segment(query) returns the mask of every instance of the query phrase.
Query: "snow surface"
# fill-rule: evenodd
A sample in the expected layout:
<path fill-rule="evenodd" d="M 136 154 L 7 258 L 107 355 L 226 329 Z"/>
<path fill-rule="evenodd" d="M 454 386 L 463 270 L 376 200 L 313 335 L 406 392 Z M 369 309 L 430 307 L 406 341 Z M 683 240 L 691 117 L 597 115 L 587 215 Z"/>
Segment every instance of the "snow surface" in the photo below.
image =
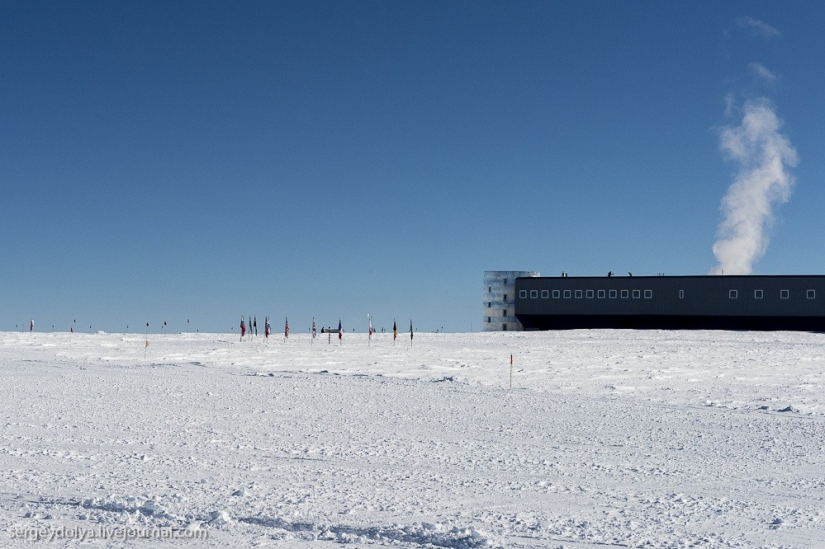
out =
<path fill-rule="evenodd" d="M 0 333 L 0 546 L 33 546 L 12 533 L 26 529 L 160 527 L 207 533 L 208 539 L 56 540 L 57 546 L 341 547 L 373 546 L 474 548 L 479 547 L 825 547 L 825 335 L 785 332 L 581 331 L 534 333 L 417 334 L 412 345 L 406 333 L 393 345 L 391 334 L 375 335 L 369 347 L 366 334 L 345 334 L 343 344 L 303 334 L 240 341 L 229 334 L 173 334 L 144 336 L 131 334 Z M 511 353 L 515 365 L 509 390 Z"/>

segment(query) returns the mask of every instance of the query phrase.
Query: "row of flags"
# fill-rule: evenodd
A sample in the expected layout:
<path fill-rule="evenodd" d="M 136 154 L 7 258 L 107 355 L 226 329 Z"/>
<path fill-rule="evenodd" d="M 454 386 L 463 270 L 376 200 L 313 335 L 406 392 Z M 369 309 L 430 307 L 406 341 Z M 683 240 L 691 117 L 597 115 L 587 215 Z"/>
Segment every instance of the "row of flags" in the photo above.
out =
<path fill-rule="evenodd" d="M 375 331 L 373 327 L 371 316 L 368 313 L 368 340 L 371 344 L 371 338 Z M 313 316 L 312 321 L 311 333 L 313 342 L 317 335 L 317 331 L 315 318 Z M 339 341 L 342 340 L 343 335 L 343 331 L 341 319 L 339 318 L 337 333 Z M 393 341 L 395 342 L 398 336 L 397 322 L 394 319 L 393 326 Z M 412 322 L 410 319 L 410 328 L 409 330 L 411 343 L 414 336 L 414 331 Z M 288 319 L 287 317 L 285 327 L 285 340 L 289 335 L 289 328 Z"/>
<path fill-rule="evenodd" d="M 250 336 L 255 335 L 257 336 L 257 319 L 250 316 L 249 319 L 249 330 Z M 243 316 L 241 316 L 240 327 L 240 336 L 242 341 L 247 331 L 247 325 Z M 265 338 L 268 339 L 271 334 L 271 326 L 268 315 L 265 318 Z M 288 333 L 289 329 L 288 324 L 288 319 L 286 320 L 285 337 L 288 337 Z M 167 324 L 164 321 L 164 326 Z"/>
<path fill-rule="evenodd" d="M 317 335 L 316 322 L 314 316 L 312 319 L 312 327 L 311 331 L 312 335 L 312 339 L 311 343 L 313 343 Z M 342 324 L 340 318 L 339 319 L 338 328 L 338 332 L 339 344 L 342 339 L 343 333 Z M 288 326 L 287 329 L 288 331 Z"/>

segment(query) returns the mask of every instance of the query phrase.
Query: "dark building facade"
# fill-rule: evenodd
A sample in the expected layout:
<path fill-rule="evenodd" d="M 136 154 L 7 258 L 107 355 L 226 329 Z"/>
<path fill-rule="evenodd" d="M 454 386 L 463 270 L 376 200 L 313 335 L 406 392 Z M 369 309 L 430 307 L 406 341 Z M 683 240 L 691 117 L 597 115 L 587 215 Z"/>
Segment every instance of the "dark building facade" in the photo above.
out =
<path fill-rule="evenodd" d="M 515 280 L 515 314 L 526 330 L 542 330 L 596 328 L 772 330 L 825 331 L 825 275 L 790 275 L 786 276 L 698 276 L 520 277 Z"/>

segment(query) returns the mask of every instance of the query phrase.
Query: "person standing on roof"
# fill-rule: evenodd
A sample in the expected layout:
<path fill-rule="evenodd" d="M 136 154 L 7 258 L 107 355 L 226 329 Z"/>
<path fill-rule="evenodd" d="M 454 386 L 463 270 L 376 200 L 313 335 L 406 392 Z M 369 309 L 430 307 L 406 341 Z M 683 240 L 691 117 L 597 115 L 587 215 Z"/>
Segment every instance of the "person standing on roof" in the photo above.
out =
<path fill-rule="evenodd" d="M 240 329 L 241 333 L 240 338 L 242 342 L 244 336 L 246 332 L 246 326 L 244 318 L 244 316 L 241 317 L 240 325 Z"/>

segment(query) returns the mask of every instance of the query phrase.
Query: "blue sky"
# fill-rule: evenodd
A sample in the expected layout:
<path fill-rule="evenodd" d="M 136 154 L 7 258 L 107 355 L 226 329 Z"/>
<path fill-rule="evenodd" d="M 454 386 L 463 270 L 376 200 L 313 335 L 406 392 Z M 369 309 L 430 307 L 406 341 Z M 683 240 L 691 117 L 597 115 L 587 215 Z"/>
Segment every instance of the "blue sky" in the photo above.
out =
<path fill-rule="evenodd" d="M 412 319 L 419 330 L 467 331 L 481 327 L 483 270 L 536 270 L 545 275 L 603 275 L 609 270 L 639 274 L 706 274 L 717 262 L 712 249 L 723 214 L 719 206 L 740 167 L 720 147 L 720 132 L 739 124 L 747 100 L 766 100 L 783 124 L 780 130 L 798 154 L 789 201 L 774 206 L 769 245 L 752 270 L 759 274 L 824 274 L 825 136 L 825 5 L 818 2 L 347 2 L 0 2 L 0 258 L 0 330 L 18 329 L 34 318 L 38 328 L 112 330 L 181 329 L 236 332 L 240 315 L 272 316 L 275 332 L 289 315 L 292 332 L 308 330 L 311 319 L 364 332 L 368 312 L 379 329 Z"/>

